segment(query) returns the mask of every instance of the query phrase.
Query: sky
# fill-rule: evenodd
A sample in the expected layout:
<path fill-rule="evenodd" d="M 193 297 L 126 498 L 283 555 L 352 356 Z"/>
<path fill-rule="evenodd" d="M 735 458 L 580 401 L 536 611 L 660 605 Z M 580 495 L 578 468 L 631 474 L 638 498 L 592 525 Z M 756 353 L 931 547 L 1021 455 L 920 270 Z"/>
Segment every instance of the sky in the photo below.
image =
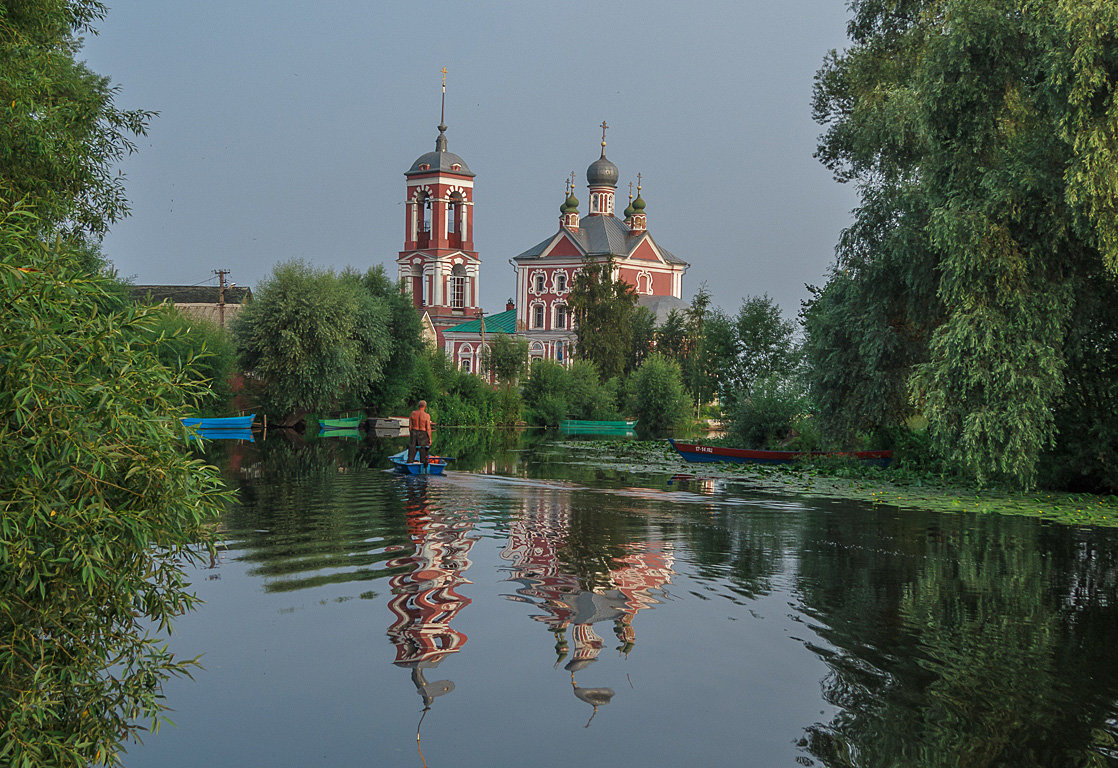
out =
<path fill-rule="evenodd" d="M 822 128 L 811 120 L 812 79 L 828 50 L 844 48 L 847 11 L 843 0 L 580 2 L 488 1 L 407 3 L 305 0 L 108 0 L 109 11 L 80 56 L 118 86 L 117 107 L 158 111 L 136 153 L 121 163 L 133 212 L 106 235 L 102 249 L 121 275 L 141 284 L 216 284 L 215 269 L 229 269 L 229 281 L 255 287 L 280 263 L 296 258 L 335 269 L 384 265 L 391 276 L 404 238 L 404 173 L 418 156 L 434 149 L 441 100 L 441 68 L 448 68 L 446 106 L 448 149 L 464 158 L 475 177 L 474 242 L 482 260 L 481 299 L 486 311 L 502 311 L 515 286 L 509 259 L 556 232 L 565 179 L 574 170 L 582 211 L 586 212 L 585 168 L 600 155 L 601 121 L 608 122 L 607 155 L 620 169 L 617 210 L 625 208 L 629 184 L 641 172 L 649 231 L 659 243 L 691 264 L 684 278 L 685 300 L 705 283 L 715 305 L 734 314 L 745 296 L 770 295 L 792 319 L 809 293 L 804 285 L 824 283 L 841 230 L 849 224 L 857 195 L 812 157 Z"/>

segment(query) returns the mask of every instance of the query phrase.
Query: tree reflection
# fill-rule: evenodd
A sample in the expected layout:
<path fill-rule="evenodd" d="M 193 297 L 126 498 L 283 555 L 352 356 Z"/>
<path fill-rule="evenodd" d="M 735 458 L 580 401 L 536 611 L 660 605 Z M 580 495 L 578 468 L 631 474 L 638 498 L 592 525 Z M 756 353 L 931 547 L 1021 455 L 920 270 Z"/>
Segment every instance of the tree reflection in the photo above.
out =
<path fill-rule="evenodd" d="M 927 516 L 914 513 L 901 520 L 874 519 L 873 525 L 833 527 L 820 518 L 801 555 L 800 587 L 806 608 L 822 623 L 816 630 L 831 646 L 813 648 L 832 670 L 822 685 L 825 699 L 841 711 L 829 722 L 809 726 L 802 746 L 826 766 L 1103 766 L 1116 760 L 1114 718 L 1118 679 L 1110 660 L 1118 619 L 1113 610 L 1117 572 L 1113 547 L 1086 544 L 1109 535 L 1096 530 L 1076 543 L 1077 534 L 1065 528 L 1045 528 L 1028 519 Z"/>

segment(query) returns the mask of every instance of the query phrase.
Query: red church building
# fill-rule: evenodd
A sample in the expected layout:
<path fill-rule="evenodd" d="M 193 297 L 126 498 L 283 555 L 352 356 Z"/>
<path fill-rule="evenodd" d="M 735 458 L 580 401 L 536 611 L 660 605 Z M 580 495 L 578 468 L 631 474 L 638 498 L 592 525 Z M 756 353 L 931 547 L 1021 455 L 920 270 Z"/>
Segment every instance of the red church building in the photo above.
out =
<path fill-rule="evenodd" d="M 426 335 L 461 368 L 480 372 L 486 334 L 512 334 L 528 340 L 530 357 L 568 362 L 576 340 L 568 299 L 577 272 L 587 260 L 600 263 L 612 258 L 616 276 L 634 286 L 640 303 L 651 308 L 662 322 L 670 308 L 682 307 L 682 278 L 689 265 L 656 242 L 648 229 L 639 173 L 636 199 L 631 199 L 621 218 L 615 215 L 615 196 L 620 171 L 605 155 L 605 122 L 600 157 L 587 168 L 588 212 L 581 216 L 572 175 L 556 232 L 509 261 L 516 269 L 515 299 L 504 312 L 480 321 L 480 257 L 473 244 L 474 174 L 461 157 L 447 150 L 446 124 L 441 121 L 434 151 L 419 156 L 406 173 L 405 243 L 397 258 L 399 277 L 423 317 Z"/>

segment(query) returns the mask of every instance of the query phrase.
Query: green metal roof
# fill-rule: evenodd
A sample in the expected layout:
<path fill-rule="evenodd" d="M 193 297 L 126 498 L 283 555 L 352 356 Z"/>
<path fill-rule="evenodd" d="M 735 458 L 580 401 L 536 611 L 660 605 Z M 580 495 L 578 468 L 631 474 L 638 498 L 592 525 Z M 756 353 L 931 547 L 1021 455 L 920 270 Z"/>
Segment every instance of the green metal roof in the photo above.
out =
<path fill-rule="evenodd" d="M 512 309 L 485 317 L 485 333 L 500 333 L 511 334 L 515 332 L 516 316 L 516 310 Z M 444 333 L 453 333 L 457 332 L 479 334 L 481 330 L 480 320 L 476 319 L 448 329 Z"/>

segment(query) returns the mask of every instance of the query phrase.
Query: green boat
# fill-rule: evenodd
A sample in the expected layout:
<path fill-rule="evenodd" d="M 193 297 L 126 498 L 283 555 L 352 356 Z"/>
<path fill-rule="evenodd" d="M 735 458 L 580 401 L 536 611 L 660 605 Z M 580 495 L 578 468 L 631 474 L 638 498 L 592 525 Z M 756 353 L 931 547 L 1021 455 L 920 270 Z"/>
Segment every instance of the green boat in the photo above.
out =
<path fill-rule="evenodd" d="M 357 429 L 364 422 L 365 418 L 364 414 L 360 414 L 355 416 L 349 416 L 337 418 L 325 418 L 317 420 L 321 430 L 335 430 L 346 429 L 344 430 Z"/>
<path fill-rule="evenodd" d="M 634 433 L 636 420 L 597 421 L 589 420 L 562 420 L 560 424 L 560 430 L 565 434 L 571 435 L 586 434 L 627 435 Z"/>

